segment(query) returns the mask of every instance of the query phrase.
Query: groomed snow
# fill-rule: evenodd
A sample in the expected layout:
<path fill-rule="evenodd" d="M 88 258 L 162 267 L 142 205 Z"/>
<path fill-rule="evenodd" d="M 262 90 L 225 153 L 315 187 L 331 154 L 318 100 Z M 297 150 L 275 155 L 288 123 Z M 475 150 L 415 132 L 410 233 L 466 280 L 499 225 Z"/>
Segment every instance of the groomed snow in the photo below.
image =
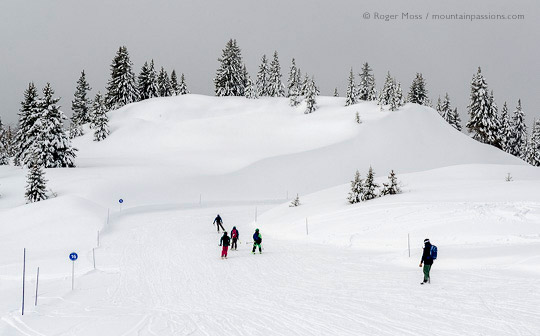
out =
<path fill-rule="evenodd" d="M 370 102 L 344 108 L 344 98 L 319 97 L 320 110 L 305 116 L 302 107 L 290 108 L 286 99 L 219 98 L 189 95 L 178 97 L 153 99 L 110 112 L 111 137 L 100 143 L 93 142 L 90 132 L 73 143 L 79 149 L 76 169 L 47 169 L 48 186 L 59 196 L 38 204 L 24 205 L 25 169 L 0 166 L 0 335 L 281 335 L 415 335 L 425 333 L 441 335 L 540 335 L 540 285 L 537 280 L 540 272 L 540 172 L 535 168 L 492 147 L 477 143 L 449 126 L 431 109 L 410 104 L 396 112 L 382 112 Z M 348 184 L 357 168 L 364 176 L 371 164 L 381 183 L 392 168 L 403 183 L 404 193 L 354 205 L 347 204 Z M 226 261 L 219 258 L 218 236 L 211 223 L 217 212 L 223 216 L 226 227 L 239 226 L 242 244 Z M 429 237 L 439 248 L 439 259 L 433 268 L 432 284 L 420 287 L 421 271 L 418 267 L 422 239 Z M 20 316 L 22 248 L 27 247 L 27 313 Z M 249 237 L 256 225 L 262 231 L 265 249 L 262 255 L 249 254 Z M 76 290 L 71 293 L 71 264 L 67 255 L 77 250 Z M 40 266 L 40 293 L 38 307 L 32 306 L 36 267 Z M 302 206 L 290 209 L 286 196 L 292 197 L 299 192 Z M 92 253 L 100 229 L 101 246 L 96 248 L 97 270 L 93 270 Z M 360 126 L 353 121 L 358 110 L 363 122 Z M 410 259 L 407 248 L 407 234 L 412 245 Z M 126 200 L 120 212 L 118 198 Z M 514 181 L 504 181 L 509 172 Z"/>

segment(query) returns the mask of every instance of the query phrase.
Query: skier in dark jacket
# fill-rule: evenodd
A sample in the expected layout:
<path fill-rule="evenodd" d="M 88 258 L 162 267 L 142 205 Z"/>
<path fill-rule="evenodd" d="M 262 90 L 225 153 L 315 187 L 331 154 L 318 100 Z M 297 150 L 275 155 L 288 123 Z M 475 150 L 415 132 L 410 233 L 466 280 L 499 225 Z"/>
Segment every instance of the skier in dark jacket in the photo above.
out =
<path fill-rule="evenodd" d="M 255 251 L 258 246 L 259 252 L 260 253 L 262 253 L 261 242 L 262 244 L 262 237 L 260 233 L 259 234 L 259 229 L 256 229 L 254 234 L 253 235 L 254 244 L 253 245 L 252 253 L 255 254 Z"/>
<path fill-rule="evenodd" d="M 426 238 L 424 241 L 424 248 L 419 267 L 422 267 L 422 264 L 424 264 L 423 267 L 424 278 L 422 283 L 420 284 L 422 285 L 426 283 L 430 280 L 430 270 L 433 264 L 433 259 L 431 256 L 431 248 L 432 246 L 429 239 Z"/>
<path fill-rule="evenodd" d="M 220 230 L 220 226 L 222 230 L 222 231 L 226 231 L 225 230 L 222 224 L 223 223 L 222 219 L 219 214 L 218 214 L 213 223 L 214 224 L 217 226 L 217 231 L 219 234 Z"/>
<path fill-rule="evenodd" d="M 235 226 L 234 226 L 231 232 L 231 236 L 232 240 L 231 249 L 237 250 L 237 242 L 239 238 L 239 233 Z"/>
<path fill-rule="evenodd" d="M 224 257 L 226 260 L 227 256 L 228 248 L 230 244 L 230 238 L 227 234 L 227 232 L 224 232 L 224 233 L 220 240 L 220 246 L 223 246 L 221 256 L 222 260 Z"/>

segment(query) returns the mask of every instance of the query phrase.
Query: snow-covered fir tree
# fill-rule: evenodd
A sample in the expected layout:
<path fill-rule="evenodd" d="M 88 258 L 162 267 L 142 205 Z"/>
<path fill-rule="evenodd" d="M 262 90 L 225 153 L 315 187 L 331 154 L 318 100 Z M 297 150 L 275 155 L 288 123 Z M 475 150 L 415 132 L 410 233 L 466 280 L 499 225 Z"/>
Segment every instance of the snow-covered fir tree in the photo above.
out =
<path fill-rule="evenodd" d="M 337 88 L 337 86 L 334 90 L 333 96 L 335 97 L 339 97 L 339 93 Z"/>
<path fill-rule="evenodd" d="M 36 138 L 40 131 L 38 127 L 34 127 L 34 125 L 41 115 L 38 105 L 38 94 L 36 89 L 34 83 L 30 83 L 24 93 L 24 99 L 21 103 L 21 107 L 19 114 L 18 128 L 14 138 L 13 146 L 14 158 L 14 165 L 23 165 L 31 159 L 32 153 L 32 147 Z"/>
<path fill-rule="evenodd" d="M 316 100 L 316 96 L 318 95 L 318 90 L 315 83 L 314 78 L 310 78 L 308 82 L 306 90 L 306 95 L 305 99 L 306 103 L 306 109 L 303 113 L 308 114 L 314 112 L 318 108 Z"/>
<path fill-rule="evenodd" d="M 355 119 L 356 123 L 361 124 L 362 124 L 362 122 L 359 112 L 357 111 L 355 115 Z"/>
<path fill-rule="evenodd" d="M 404 101 L 403 94 L 400 82 L 397 82 L 397 85 L 394 78 L 394 80 L 395 90 L 393 103 L 390 108 L 391 112 L 396 110 L 400 107 L 404 105 Z"/>
<path fill-rule="evenodd" d="M 451 106 L 451 102 L 448 93 L 446 93 L 443 101 L 441 101 L 440 96 L 437 103 L 436 109 L 444 120 L 448 123 L 453 126 L 454 119 L 453 111 Z"/>
<path fill-rule="evenodd" d="M 36 134 L 40 133 L 35 140 L 35 147 L 33 148 L 32 157 L 36 164 L 42 165 L 46 168 L 75 167 L 74 160 L 76 156 L 76 150 L 72 147 L 67 133 L 63 127 L 63 122 L 66 118 L 57 105 L 59 98 L 53 98 L 54 92 L 49 83 L 47 83 L 43 90 L 43 97 L 38 100 L 38 108 L 41 113 L 40 117 L 33 126 L 36 130 Z M 23 163 L 28 164 L 28 162 Z"/>
<path fill-rule="evenodd" d="M 532 129 L 532 133 L 530 138 L 528 142 L 528 147 L 526 161 L 530 164 L 534 166 L 540 166 L 540 119 L 536 119 L 533 125 Z"/>
<path fill-rule="evenodd" d="M 3 165 L 8 165 L 9 163 L 9 156 L 8 151 L 4 143 L 0 141 L 0 166 Z"/>
<path fill-rule="evenodd" d="M 468 107 L 469 119 L 466 126 L 472 134 L 473 138 L 483 143 L 497 145 L 498 143 L 498 132 L 499 134 L 497 115 L 493 114 L 494 110 L 492 106 L 487 84 L 479 66 L 477 74 L 474 75 L 471 84 L 470 102 Z"/>
<path fill-rule="evenodd" d="M 243 70 L 243 63 L 241 55 L 241 50 L 238 46 L 236 40 L 230 39 L 227 43 L 225 49 L 223 49 L 221 58 L 218 59 L 220 66 L 217 70 L 214 80 L 216 96 L 243 96 L 245 91 L 245 85 L 246 81 L 245 74 Z"/>
<path fill-rule="evenodd" d="M 428 93 L 425 81 L 421 73 L 417 73 L 416 76 L 411 85 L 408 96 L 408 102 L 423 105 L 428 105 Z"/>
<path fill-rule="evenodd" d="M 271 79 L 270 69 L 266 55 L 263 55 L 261 61 L 257 75 L 256 86 L 257 84 L 257 93 L 259 97 L 266 96 L 270 96 L 271 91 L 270 86 L 270 77 Z"/>
<path fill-rule="evenodd" d="M 374 181 L 375 175 L 374 171 L 373 171 L 372 167 L 370 167 L 365 181 L 363 185 L 363 192 L 361 196 L 361 200 L 363 201 L 367 201 L 378 197 L 378 191 L 379 185 Z"/>
<path fill-rule="evenodd" d="M 518 100 L 518 104 L 513 114 L 512 121 L 512 126 L 511 135 L 508 140 L 508 152 L 513 155 L 517 157 L 522 157 L 526 149 L 527 129 L 525 122 L 525 118 L 524 113 L 521 106 L 521 100 Z"/>
<path fill-rule="evenodd" d="M 348 80 L 346 92 L 346 97 L 345 106 L 349 106 L 357 103 L 356 98 L 357 100 L 357 91 L 353 70 L 351 67 Z"/>
<path fill-rule="evenodd" d="M 17 133 L 13 131 L 11 127 L 12 126 L 8 126 L 5 132 L 5 144 L 8 154 L 10 158 L 14 156 L 14 147 L 15 143 L 14 134 Z"/>
<path fill-rule="evenodd" d="M 380 93 L 378 103 L 381 107 L 382 110 L 384 106 L 388 106 L 391 111 L 395 110 L 402 105 L 402 97 L 398 92 L 398 87 L 396 82 L 394 78 L 393 79 L 388 71 L 383 88 Z"/>
<path fill-rule="evenodd" d="M 363 181 L 361 178 L 359 171 L 357 170 L 353 181 L 351 181 L 351 191 L 349 192 L 348 199 L 349 203 L 352 204 L 358 203 L 362 201 L 362 196 L 364 193 Z"/>
<path fill-rule="evenodd" d="M 301 205 L 299 197 L 299 195 L 297 194 L 295 199 L 290 203 L 289 207 L 296 207 Z"/>
<path fill-rule="evenodd" d="M 452 111 L 450 119 L 451 121 L 451 125 L 457 130 L 461 132 L 462 130 L 461 119 L 459 115 L 457 107 L 452 110 Z"/>
<path fill-rule="evenodd" d="M 139 97 L 141 101 L 159 96 L 159 92 L 157 76 L 157 72 L 156 72 L 153 59 L 149 63 L 145 62 L 138 77 L 138 87 Z"/>
<path fill-rule="evenodd" d="M 171 84 L 170 79 L 167 72 L 164 68 L 165 67 L 161 67 L 158 77 L 158 93 L 160 97 L 168 97 L 173 95 L 172 87 Z"/>
<path fill-rule="evenodd" d="M 180 79 L 179 89 L 178 93 L 179 95 L 183 95 L 190 94 L 190 92 L 187 87 L 186 80 L 185 82 L 185 77 L 184 73 L 182 73 Z"/>
<path fill-rule="evenodd" d="M 308 74 L 306 73 L 304 76 L 303 80 L 301 81 L 300 88 L 300 96 L 301 96 L 305 97 L 307 93 L 307 89 L 310 81 L 310 78 Z"/>
<path fill-rule="evenodd" d="M 29 171 L 27 177 L 27 183 L 25 195 L 26 200 L 31 203 L 38 202 L 44 200 L 48 198 L 46 194 L 46 186 L 47 180 L 45 179 L 43 170 L 40 164 L 36 164 L 37 158 L 36 158 L 29 161 Z"/>
<path fill-rule="evenodd" d="M 179 87 L 178 78 L 175 69 L 173 69 L 171 73 L 170 80 L 171 85 L 172 95 L 175 96 L 179 95 Z"/>
<path fill-rule="evenodd" d="M 6 131 L 4 128 L 4 123 L 3 125 L 1 118 L 0 121 L 0 165 L 8 165 L 9 163 L 9 157 L 7 141 Z"/>
<path fill-rule="evenodd" d="M 299 84 L 300 86 L 298 75 L 298 69 L 296 65 L 295 59 L 293 58 L 291 62 L 291 65 L 289 71 L 289 76 L 287 82 L 287 96 L 290 97 L 293 90 L 298 94 L 299 94 Z"/>
<path fill-rule="evenodd" d="M 76 91 L 74 95 L 74 99 L 72 102 L 72 108 L 73 114 L 71 120 L 70 137 L 72 138 L 83 135 L 83 131 L 82 126 L 90 121 L 90 102 L 87 96 L 89 91 L 91 90 L 90 86 L 86 80 L 85 71 L 83 70 L 80 77 L 77 82 Z"/>
<path fill-rule="evenodd" d="M 401 193 L 401 188 L 400 190 L 399 184 L 395 175 L 393 169 L 388 177 L 389 182 L 387 183 L 383 183 L 383 188 L 381 191 L 381 196 L 398 194 Z"/>
<path fill-rule="evenodd" d="M 500 126 L 499 130 L 499 138 L 501 149 L 506 152 L 510 151 L 509 141 L 512 136 L 513 127 L 508 113 L 507 103 L 504 102 L 501 112 L 499 122 Z"/>
<path fill-rule="evenodd" d="M 138 101 L 138 92 L 135 81 L 135 75 L 132 69 L 132 64 L 129 57 L 127 47 L 121 46 L 113 60 L 111 66 L 111 77 L 108 82 L 107 88 L 106 103 L 107 109 L 111 110 L 113 109 L 117 109 L 128 104 Z"/>
<path fill-rule="evenodd" d="M 273 55 L 273 59 L 270 65 L 269 91 L 269 95 L 273 97 L 285 97 L 285 92 L 282 80 L 281 68 L 280 65 L 277 51 L 275 51 Z"/>
<path fill-rule="evenodd" d="M 245 97 L 249 99 L 256 99 L 258 98 L 257 91 L 255 85 L 252 80 L 251 77 L 248 77 L 247 80 L 247 84 L 245 90 Z"/>
<path fill-rule="evenodd" d="M 362 65 L 362 71 L 359 75 L 358 95 L 357 97 L 359 100 L 370 101 L 376 100 L 377 98 L 374 75 L 372 74 L 372 70 L 367 62 Z"/>
<path fill-rule="evenodd" d="M 110 134 L 108 126 L 108 118 L 106 114 L 106 110 L 104 104 L 103 98 L 100 92 L 98 92 L 95 97 L 92 106 L 92 128 L 94 131 L 94 141 L 102 141 Z"/>
<path fill-rule="evenodd" d="M 295 107 L 299 105 L 301 101 L 300 91 L 300 87 L 298 86 L 294 86 L 296 87 L 292 87 L 289 91 L 289 105 L 293 107 Z"/>

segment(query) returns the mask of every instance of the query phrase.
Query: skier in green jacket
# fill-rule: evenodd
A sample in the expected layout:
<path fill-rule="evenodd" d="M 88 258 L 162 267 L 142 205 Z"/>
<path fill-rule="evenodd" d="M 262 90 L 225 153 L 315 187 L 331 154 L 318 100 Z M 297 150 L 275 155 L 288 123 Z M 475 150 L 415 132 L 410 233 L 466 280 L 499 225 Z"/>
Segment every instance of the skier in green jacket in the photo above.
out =
<path fill-rule="evenodd" d="M 256 229 L 254 234 L 253 235 L 254 244 L 253 245 L 252 254 L 255 254 L 255 251 L 258 246 L 259 252 L 260 253 L 262 253 L 261 242 L 262 244 L 262 237 L 260 233 L 259 234 L 259 229 Z"/>

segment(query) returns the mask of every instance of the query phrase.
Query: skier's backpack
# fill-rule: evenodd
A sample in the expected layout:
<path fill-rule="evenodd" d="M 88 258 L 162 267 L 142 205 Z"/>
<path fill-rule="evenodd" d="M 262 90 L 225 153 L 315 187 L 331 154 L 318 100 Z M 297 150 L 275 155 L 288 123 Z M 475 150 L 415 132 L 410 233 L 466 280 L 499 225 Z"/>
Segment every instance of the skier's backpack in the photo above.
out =
<path fill-rule="evenodd" d="M 432 260 L 436 260 L 437 258 L 437 246 L 433 245 L 432 245 L 430 249 L 430 257 Z"/>

